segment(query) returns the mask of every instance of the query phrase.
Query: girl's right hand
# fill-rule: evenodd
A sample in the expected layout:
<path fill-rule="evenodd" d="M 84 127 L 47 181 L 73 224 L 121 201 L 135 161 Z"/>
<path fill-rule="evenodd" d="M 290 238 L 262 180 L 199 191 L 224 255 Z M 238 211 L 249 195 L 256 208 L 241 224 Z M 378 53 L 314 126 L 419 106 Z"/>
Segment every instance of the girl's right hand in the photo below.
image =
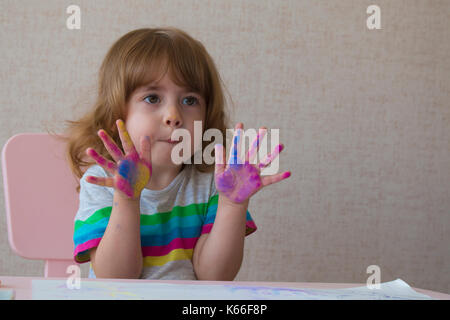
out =
<path fill-rule="evenodd" d="M 149 181 L 152 173 L 150 143 L 150 139 L 142 137 L 140 141 L 141 149 L 140 155 L 138 154 L 122 120 L 120 119 L 115 122 L 118 128 L 119 134 L 125 152 L 125 156 L 119 147 L 115 143 L 111 137 L 102 129 L 98 131 L 98 135 L 102 140 L 108 152 L 116 162 L 109 161 L 99 154 L 92 148 L 86 149 L 86 154 L 93 158 L 97 163 L 114 176 L 113 178 L 109 177 L 101 177 L 87 176 L 86 181 L 90 183 L 102 186 L 112 187 L 123 195 L 130 199 L 135 200 L 139 199 L 142 191 Z"/>

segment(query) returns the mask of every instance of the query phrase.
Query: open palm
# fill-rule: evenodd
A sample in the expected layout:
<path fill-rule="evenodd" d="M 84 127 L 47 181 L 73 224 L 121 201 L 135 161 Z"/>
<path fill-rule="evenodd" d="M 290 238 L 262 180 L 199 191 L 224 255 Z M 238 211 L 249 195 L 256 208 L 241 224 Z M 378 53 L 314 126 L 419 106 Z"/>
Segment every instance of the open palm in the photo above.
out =
<path fill-rule="evenodd" d="M 116 162 L 109 161 L 100 155 L 92 148 L 88 148 L 86 152 L 92 158 L 107 171 L 115 177 L 100 177 L 88 176 L 86 179 L 87 182 L 104 186 L 112 187 L 124 194 L 129 198 L 134 199 L 139 199 L 141 192 L 150 180 L 152 172 L 150 145 L 150 141 L 141 137 L 141 151 L 139 155 L 128 133 L 125 128 L 123 121 L 119 119 L 115 122 L 118 128 L 119 134 L 125 152 L 125 156 L 120 148 L 116 145 L 111 137 L 103 130 L 99 130 L 98 135 L 102 140 L 107 150 Z"/>
<path fill-rule="evenodd" d="M 216 159 L 215 170 L 215 182 L 217 190 L 226 197 L 233 202 L 238 203 L 244 202 L 261 189 L 266 186 L 280 181 L 290 176 L 290 171 L 285 172 L 269 176 L 262 177 L 260 174 L 262 169 L 270 164 L 275 157 L 284 149 L 282 144 L 277 145 L 272 153 L 267 156 L 263 161 L 256 165 L 251 163 L 258 150 L 260 142 L 266 131 L 266 127 L 261 127 L 257 136 L 246 155 L 244 163 L 239 157 L 238 152 L 242 138 L 243 123 L 237 123 L 229 158 L 228 163 L 225 163 L 223 146 L 218 143 L 215 147 L 215 155 Z"/>

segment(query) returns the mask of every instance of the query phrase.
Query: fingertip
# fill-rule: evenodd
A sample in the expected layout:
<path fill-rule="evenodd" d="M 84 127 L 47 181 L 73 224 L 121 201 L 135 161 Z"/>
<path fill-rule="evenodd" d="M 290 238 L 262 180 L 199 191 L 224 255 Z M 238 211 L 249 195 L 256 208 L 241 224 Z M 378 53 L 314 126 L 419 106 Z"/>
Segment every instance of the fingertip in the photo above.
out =
<path fill-rule="evenodd" d="M 286 171 L 285 173 L 284 171 L 283 178 L 289 178 L 291 176 L 291 172 L 290 171 Z"/>
<path fill-rule="evenodd" d="M 263 137 L 267 134 L 268 129 L 267 128 L 267 127 L 264 126 L 260 128 L 258 133 L 261 139 Z"/>
<path fill-rule="evenodd" d="M 107 135 L 105 130 L 101 129 L 97 131 L 97 135 L 101 138 L 106 139 Z"/>
<path fill-rule="evenodd" d="M 126 131 L 125 126 L 125 125 L 122 119 L 118 119 L 117 121 L 116 119 L 116 124 L 120 132 L 121 131 Z"/>

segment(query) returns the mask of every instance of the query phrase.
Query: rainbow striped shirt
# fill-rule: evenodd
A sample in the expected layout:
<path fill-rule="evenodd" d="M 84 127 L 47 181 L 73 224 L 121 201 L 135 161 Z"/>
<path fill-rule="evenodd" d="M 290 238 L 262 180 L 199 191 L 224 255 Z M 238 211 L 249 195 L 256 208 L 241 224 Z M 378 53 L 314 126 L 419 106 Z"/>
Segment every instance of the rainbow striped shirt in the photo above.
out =
<path fill-rule="evenodd" d="M 199 172 L 192 164 L 186 164 L 184 168 L 167 187 L 161 190 L 154 190 L 144 189 L 141 194 L 140 205 L 141 210 L 140 219 L 140 231 L 143 261 L 142 279 L 163 279 L 196 280 L 192 262 L 193 251 L 196 243 L 201 234 L 209 233 L 214 222 L 218 203 L 218 193 L 215 187 L 214 172 L 208 173 Z M 98 165 L 94 165 L 88 168 L 80 180 L 79 208 L 74 219 L 74 260 L 78 263 L 90 262 L 89 249 L 98 246 L 107 227 L 112 208 L 114 188 L 99 186 L 84 181 L 87 175 L 106 177 L 111 175 Z M 248 210 L 246 216 L 246 235 L 253 233 L 257 228 Z M 94 279 L 95 275 L 91 267 L 89 277 Z"/>

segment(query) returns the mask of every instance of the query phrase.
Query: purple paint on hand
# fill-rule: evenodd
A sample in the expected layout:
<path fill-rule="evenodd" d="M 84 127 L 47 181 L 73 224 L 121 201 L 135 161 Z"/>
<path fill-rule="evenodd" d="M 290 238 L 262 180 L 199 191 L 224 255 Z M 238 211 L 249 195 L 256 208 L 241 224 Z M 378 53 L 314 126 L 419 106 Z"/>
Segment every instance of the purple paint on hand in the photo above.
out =
<path fill-rule="evenodd" d="M 236 126 L 236 131 L 231 148 L 229 160 L 227 164 L 224 163 L 224 154 L 223 145 L 216 143 L 215 150 L 216 165 L 215 170 L 215 181 L 216 187 L 220 194 L 223 195 L 233 202 L 237 203 L 241 203 L 245 201 L 262 188 L 290 177 L 291 173 L 289 171 L 270 176 L 260 177 L 260 170 L 270 164 L 272 161 L 285 147 L 281 144 L 277 145 L 271 154 L 267 155 L 265 159 L 255 166 L 251 163 L 254 156 L 257 153 L 261 138 L 265 135 L 266 128 L 262 127 L 245 158 L 245 163 L 240 158 L 238 150 L 239 150 L 243 126 L 241 123 Z"/>
<path fill-rule="evenodd" d="M 237 164 L 231 165 L 222 173 L 217 174 L 215 178 L 217 189 L 234 202 L 240 203 L 247 199 L 260 188 L 262 184 L 258 169 L 252 165 L 247 163 L 248 164 Z"/>

